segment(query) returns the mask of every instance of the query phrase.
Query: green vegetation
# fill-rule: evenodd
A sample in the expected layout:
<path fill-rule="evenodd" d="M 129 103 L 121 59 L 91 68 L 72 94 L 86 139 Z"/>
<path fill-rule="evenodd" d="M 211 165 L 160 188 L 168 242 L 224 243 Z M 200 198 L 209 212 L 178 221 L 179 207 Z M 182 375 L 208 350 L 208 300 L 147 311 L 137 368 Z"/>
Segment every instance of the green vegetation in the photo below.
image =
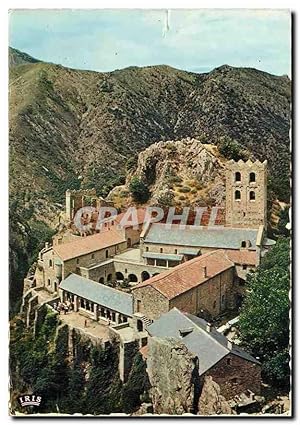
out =
<path fill-rule="evenodd" d="M 279 387 L 288 388 L 290 379 L 289 360 L 289 315 L 290 303 L 289 299 L 290 281 L 290 242 L 289 238 L 279 238 L 276 245 L 265 257 L 255 273 L 248 274 L 248 278 L 247 282 L 249 290 L 242 308 L 239 325 L 243 345 L 262 361 L 262 367 L 263 377 L 270 383 Z"/>
<path fill-rule="evenodd" d="M 186 186 L 182 186 L 184 187 L 181 187 L 177 190 L 182 193 L 187 193 L 191 191 L 191 188 Z"/>
<path fill-rule="evenodd" d="M 143 181 L 138 179 L 138 177 L 133 177 L 129 185 L 129 189 L 134 200 L 134 201 L 142 203 L 146 202 L 149 198 L 150 197 L 150 193 L 148 188 Z"/>
<path fill-rule="evenodd" d="M 237 141 L 232 139 L 228 137 L 223 137 L 218 144 L 218 149 L 221 154 L 227 159 L 232 159 L 236 161 L 240 159 L 244 160 L 248 159 L 247 155 L 245 151 Z"/>
<path fill-rule="evenodd" d="M 126 171 L 129 172 L 135 170 L 136 166 L 137 168 L 138 160 L 138 155 L 133 155 L 127 160 L 126 165 Z"/>
<path fill-rule="evenodd" d="M 41 221 L 36 220 L 34 216 L 34 209 L 31 204 L 27 202 L 26 208 L 21 206 L 25 204 L 25 200 L 19 195 L 15 194 L 14 198 L 10 196 L 9 205 L 9 287 L 10 315 L 13 315 L 18 310 L 23 288 L 23 280 L 30 268 L 36 260 L 38 253 L 46 241 L 50 241 L 55 232 L 48 225 Z"/>
<path fill-rule="evenodd" d="M 137 410 L 141 403 L 142 402 L 149 402 L 149 394 L 150 384 L 146 370 L 146 363 L 140 353 L 137 353 L 133 359 L 133 363 L 128 379 L 123 388 L 123 404 L 125 413 L 131 413 Z"/>
<path fill-rule="evenodd" d="M 58 315 L 45 307 L 41 312 L 35 336 L 31 329 L 26 328 L 23 318 L 18 316 L 11 323 L 10 356 L 10 374 L 14 393 L 18 395 L 29 391 L 42 396 L 43 400 L 39 408 L 32 408 L 32 413 L 46 413 L 53 412 L 73 414 L 77 413 L 97 415 L 115 412 L 123 412 L 130 413 L 139 408 L 142 402 L 148 401 L 149 380 L 146 371 L 146 365 L 139 353 L 135 355 L 128 379 L 124 386 L 120 380 L 118 366 L 118 343 L 114 341 L 104 346 L 95 346 L 86 338 L 82 339 L 78 333 L 74 337 L 74 344 L 76 348 L 76 354 L 72 361 L 69 356 L 68 349 L 68 326 L 60 324 Z M 21 410 L 12 394 L 12 409 Z"/>

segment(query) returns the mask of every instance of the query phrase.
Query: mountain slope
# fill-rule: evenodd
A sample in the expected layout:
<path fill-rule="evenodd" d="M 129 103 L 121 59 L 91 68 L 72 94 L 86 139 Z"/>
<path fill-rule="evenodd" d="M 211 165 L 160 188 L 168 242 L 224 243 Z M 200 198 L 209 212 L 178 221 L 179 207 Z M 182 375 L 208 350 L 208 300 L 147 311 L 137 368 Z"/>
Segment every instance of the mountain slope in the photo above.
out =
<path fill-rule="evenodd" d="M 124 166 L 128 159 L 157 140 L 175 140 L 190 136 L 207 143 L 218 144 L 220 137 L 227 136 L 235 139 L 256 158 L 269 160 L 273 177 L 289 175 L 289 147 L 290 83 L 287 77 L 278 77 L 252 69 L 235 68 L 224 66 L 206 74 L 194 74 L 164 66 L 139 68 L 133 67 L 109 73 L 101 73 L 73 70 L 56 65 L 41 63 L 21 65 L 11 68 L 10 103 L 11 192 L 22 190 L 40 198 L 44 196 L 61 202 L 66 186 L 78 187 L 78 175 L 83 176 L 83 185 L 96 187 L 100 192 L 105 193 L 124 176 Z"/>
<path fill-rule="evenodd" d="M 39 59 L 34 58 L 26 53 L 20 51 L 11 47 L 9 47 L 9 66 L 14 66 L 22 64 L 36 63 L 41 61 L 37 60 Z"/>

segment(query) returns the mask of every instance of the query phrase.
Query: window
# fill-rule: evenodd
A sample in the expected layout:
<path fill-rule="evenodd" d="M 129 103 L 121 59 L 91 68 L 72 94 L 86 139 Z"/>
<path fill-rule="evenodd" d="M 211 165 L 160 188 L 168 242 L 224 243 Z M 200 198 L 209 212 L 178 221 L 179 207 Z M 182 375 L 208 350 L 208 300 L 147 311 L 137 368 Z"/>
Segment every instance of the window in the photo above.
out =
<path fill-rule="evenodd" d="M 137 300 L 137 312 L 140 312 L 141 306 L 141 300 Z"/>
<path fill-rule="evenodd" d="M 95 257 L 94 253 L 92 254 L 91 255 L 91 259 L 94 259 Z"/>
<path fill-rule="evenodd" d="M 236 172 L 235 175 L 235 180 L 236 182 L 240 182 L 241 180 L 241 173 L 240 172 Z"/>
<path fill-rule="evenodd" d="M 128 272 L 127 268 L 125 268 L 125 274 L 129 273 Z"/>
<path fill-rule="evenodd" d="M 50 258 L 49 263 L 49 267 L 52 267 L 52 260 Z"/>
<path fill-rule="evenodd" d="M 106 258 L 108 258 L 109 254 L 109 252 L 110 251 L 106 250 L 105 255 Z"/>
<path fill-rule="evenodd" d="M 241 244 L 241 246 L 242 248 L 246 248 L 246 241 L 242 241 Z"/>
<path fill-rule="evenodd" d="M 243 270 L 246 270 L 247 269 L 247 265 L 245 264 L 242 265 Z"/>
<path fill-rule="evenodd" d="M 160 248 L 160 253 L 163 253 L 163 248 Z"/>
<path fill-rule="evenodd" d="M 51 280 L 49 278 L 48 280 L 48 286 L 52 285 L 51 284 Z"/>
<path fill-rule="evenodd" d="M 249 199 L 252 201 L 256 200 L 255 199 L 255 192 L 254 191 L 250 191 L 249 195 Z"/>
<path fill-rule="evenodd" d="M 79 258 L 77 258 L 76 263 L 79 264 Z"/>
<path fill-rule="evenodd" d="M 214 301 L 213 306 L 214 310 L 216 307 L 216 301 Z"/>
<path fill-rule="evenodd" d="M 241 194 L 240 190 L 236 190 L 235 193 L 235 200 L 240 200 L 241 198 Z"/>
<path fill-rule="evenodd" d="M 222 304 L 226 303 L 225 302 L 225 295 L 222 295 L 221 301 L 222 299 Z"/>
<path fill-rule="evenodd" d="M 231 365 L 231 360 L 232 359 L 228 358 L 226 360 L 227 365 Z"/>
<path fill-rule="evenodd" d="M 149 251 L 149 247 L 147 245 L 146 250 L 147 253 Z"/>
<path fill-rule="evenodd" d="M 254 172 L 251 172 L 249 175 L 249 182 L 252 183 L 256 181 L 256 177 Z"/>
<path fill-rule="evenodd" d="M 177 254 L 178 252 L 177 248 L 176 250 L 175 248 L 174 253 Z"/>

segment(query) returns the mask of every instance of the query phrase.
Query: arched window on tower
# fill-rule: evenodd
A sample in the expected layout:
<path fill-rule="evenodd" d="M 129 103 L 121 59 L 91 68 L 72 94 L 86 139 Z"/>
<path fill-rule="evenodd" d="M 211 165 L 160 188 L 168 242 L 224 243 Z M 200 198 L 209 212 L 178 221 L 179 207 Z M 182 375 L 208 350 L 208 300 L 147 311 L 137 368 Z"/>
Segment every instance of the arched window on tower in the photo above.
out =
<path fill-rule="evenodd" d="M 255 192 L 254 191 L 250 191 L 249 196 L 250 201 L 254 201 L 255 199 Z"/>
<path fill-rule="evenodd" d="M 252 183 L 256 181 L 256 176 L 254 172 L 251 172 L 249 175 L 249 182 Z"/>
<path fill-rule="evenodd" d="M 240 172 L 236 172 L 235 175 L 235 180 L 236 182 L 240 182 L 241 180 L 241 173 Z"/>
<path fill-rule="evenodd" d="M 236 190 L 235 193 L 235 200 L 240 200 L 241 198 L 241 194 L 240 190 Z"/>

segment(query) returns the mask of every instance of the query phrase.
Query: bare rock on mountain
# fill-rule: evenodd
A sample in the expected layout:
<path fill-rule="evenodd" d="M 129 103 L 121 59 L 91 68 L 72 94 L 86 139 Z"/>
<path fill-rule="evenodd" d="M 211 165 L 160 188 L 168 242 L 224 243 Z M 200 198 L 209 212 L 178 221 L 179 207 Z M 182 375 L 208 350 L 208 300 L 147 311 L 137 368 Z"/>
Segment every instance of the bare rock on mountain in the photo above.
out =
<path fill-rule="evenodd" d="M 148 186 L 151 192 L 152 196 L 151 202 L 166 205 L 185 205 L 196 204 L 203 200 L 206 204 L 215 203 L 219 205 L 223 203 L 225 194 L 224 183 L 224 170 L 225 166 L 224 161 L 218 154 L 217 149 L 210 145 L 208 146 L 193 138 L 185 138 L 178 141 L 173 141 L 159 142 L 152 145 L 139 154 L 137 168 L 134 174 Z M 132 176 L 128 178 L 128 183 Z"/>
<path fill-rule="evenodd" d="M 151 383 L 150 395 L 153 407 L 154 414 L 165 414 L 180 415 L 193 411 L 194 386 L 192 380 L 192 375 L 195 368 L 194 356 L 190 353 L 184 345 L 172 338 L 165 339 L 154 337 L 149 340 L 149 347 L 147 361 L 147 369 L 150 383 Z"/>
<path fill-rule="evenodd" d="M 198 415 L 208 416 L 209 415 L 231 415 L 235 413 L 231 408 L 225 398 L 220 393 L 220 388 L 218 384 L 214 382 L 211 376 L 206 376 L 204 380 L 204 384 L 203 385 L 201 394 L 198 405 Z"/>

